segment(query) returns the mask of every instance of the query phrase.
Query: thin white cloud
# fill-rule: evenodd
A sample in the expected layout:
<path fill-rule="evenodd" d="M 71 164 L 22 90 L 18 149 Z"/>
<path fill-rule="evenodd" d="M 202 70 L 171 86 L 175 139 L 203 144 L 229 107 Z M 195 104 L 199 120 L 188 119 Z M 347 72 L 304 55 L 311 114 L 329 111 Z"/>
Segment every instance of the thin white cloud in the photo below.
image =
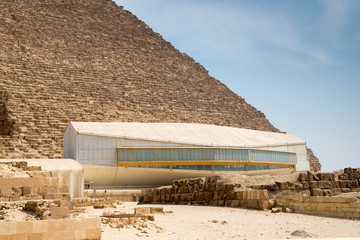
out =
<path fill-rule="evenodd" d="M 254 10 L 240 3 L 230 5 L 225 2 L 209 2 L 181 1 L 181 3 L 175 3 L 171 1 L 129 0 L 118 0 L 118 3 L 123 3 L 127 8 L 141 9 L 142 13 L 150 19 L 152 15 L 145 10 L 148 9 L 161 9 L 157 14 L 158 16 L 156 20 L 152 19 L 156 26 L 155 30 L 172 39 L 186 38 L 186 42 L 181 43 L 187 46 L 186 47 L 198 52 L 210 50 L 216 52 L 238 55 L 258 52 L 258 55 L 264 55 L 268 49 L 275 47 L 279 51 L 283 51 L 287 52 L 285 62 L 291 63 L 292 58 L 298 56 L 314 64 L 336 64 L 333 58 L 327 53 L 319 47 L 314 46 L 303 41 L 302 32 L 295 28 L 288 16 L 281 14 L 281 11 L 273 12 L 265 8 Z M 344 10 L 343 10 L 337 13 L 340 19 Z M 333 11 L 331 4 L 328 4 L 329 11 Z M 298 63 L 300 59 L 294 59 L 294 62 Z M 246 57 L 250 61 L 251 56 Z M 291 53 L 296 56 L 291 57 Z"/>
<path fill-rule="evenodd" d="M 319 0 L 320 3 L 324 6 L 324 10 L 323 17 L 327 24 L 328 24 L 328 28 L 337 31 L 341 30 L 342 28 L 345 24 L 348 16 L 351 9 L 351 0 Z"/>

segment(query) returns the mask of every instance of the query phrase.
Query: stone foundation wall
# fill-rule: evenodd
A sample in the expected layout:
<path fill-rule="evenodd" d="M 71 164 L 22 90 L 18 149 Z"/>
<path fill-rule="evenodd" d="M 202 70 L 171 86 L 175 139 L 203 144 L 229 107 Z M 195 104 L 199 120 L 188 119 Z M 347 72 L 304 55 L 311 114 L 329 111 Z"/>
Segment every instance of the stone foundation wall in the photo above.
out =
<path fill-rule="evenodd" d="M 298 212 L 325 216 L 353 218 L 360 218 L 360 201 L 356 198 L 332 197 L 307 197 L 303 196 L 299 197 L 295 196 L 276 196 L 276 206 L 286 208 L 290 208 L 293 210 Z"/>
<path fill-rule="evenodd" d="M 336 197 L 337 194 L 352 192 L 360 192 L 360 169 L 345 168 L 343 174 L 337 175 L 333 173 L 316 173 L 308 172 L 300 173 L 297 181 L 293 182 L 277 182 L 273 184 L 247 186 L 245 187 L 238 184 L 227 183 L 221 182 L 221 177 L 215 176 L 203 178 L 185 179 L 174 181 L 171 186 L 154 189 L 143 190 L 142 194 L 139 198 L 139 203 L 176 204 L 188 204 L 222 206 L 258 209 L 270 209 L 275 206 L 293 208 L 293 210 L 306 213 L 322 214 L 327 216 L 348 217 L 358 218 L 358 214 L 360 210 L 359 202 L 356 202 L 356 198 L 344 198 Z"/>
<path fill-rule="evenodd" d="M 101 238 L 101 225 L 100 218 L 84 218 L 80 219 L 65 219 L 47 220 L 29 221 L 7 222 L 0 222 L 0 240 L 8 240 L 12 239 L 23 240 L 31 239 L 52 240 L 68 240 L 73 239 L 80 240 L 85 239 L 89 240 L 92 239 L 96 240 Z"/>
<path fill-rule="evenodd" d="M 256 209 L 268 209 L 273 207 L 274 201 L 269 199 L 268 191 L 265 189 L 258 190 L 246 189 L 240 189 L 238 185 L 221 183 L 219 180 L 220 178 L 216 176 L 212 176 L 212 177 L 189 179 L 174 181 L 171 187 L 166 187 L 155 189 L 148 189 L 143 191 L 143 195 L 139 196 L 139 203 L 145 204 L 148 203 L 175 204 L 183 204 L 206 205 L 219 206 L 240 207 Z"/>

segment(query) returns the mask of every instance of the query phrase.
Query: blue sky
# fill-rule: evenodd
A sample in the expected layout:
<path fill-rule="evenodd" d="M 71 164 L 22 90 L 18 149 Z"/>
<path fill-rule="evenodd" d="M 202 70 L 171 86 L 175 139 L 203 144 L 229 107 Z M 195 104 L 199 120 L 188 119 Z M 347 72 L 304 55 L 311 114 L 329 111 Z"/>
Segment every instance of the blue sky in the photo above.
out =
<path fill-rule="evenodd" d="M 118 4 L 130 11 L 160 34 L 176 48 L 192 57 L 209 71 L 209 74 L 222 82 L 252 105 L 264 113 L 273 125 L 280 129 L 303 139 L 319 158 L 324 171 L 332 171 L 348 167 L 360 167 L 360 90 L 360 13 L 360 0 L 256 0 L 184 0 L 180 1 L 170 0 L 114 0 Z"/>

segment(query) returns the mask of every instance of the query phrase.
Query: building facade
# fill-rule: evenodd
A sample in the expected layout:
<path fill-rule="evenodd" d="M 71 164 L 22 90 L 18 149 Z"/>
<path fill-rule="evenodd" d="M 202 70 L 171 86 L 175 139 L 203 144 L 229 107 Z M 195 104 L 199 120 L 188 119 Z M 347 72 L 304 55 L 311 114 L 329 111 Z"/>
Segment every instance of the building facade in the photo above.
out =
<path fill-rule="evenodd" d="M 96 187 L 127 187 L 161 185 L 168 184 L 172 181 L 180 178 L 205 176 L 236 172 L 245 174 L 286 173 L 296 170 L 309 170 L 309 165 L 306 152 L 306 145 L 304 141 L 290 134 L 268 132 L 220 126 L 200 124 L 170 123 L 134 123 L 112 122 L 99 123 L 89 122 L 70 122 L 64 137 L 64 157 L 74 159 L 83 165 L 85 173 L 85 182 L 89 183 Z"/>

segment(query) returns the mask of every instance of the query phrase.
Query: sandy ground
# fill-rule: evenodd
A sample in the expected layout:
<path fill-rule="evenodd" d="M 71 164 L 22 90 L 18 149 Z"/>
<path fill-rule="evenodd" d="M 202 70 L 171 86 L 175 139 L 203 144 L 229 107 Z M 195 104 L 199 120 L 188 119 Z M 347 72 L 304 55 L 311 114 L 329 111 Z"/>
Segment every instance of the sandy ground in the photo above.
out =
<path fill-rule="evenodd" d="M 95 209 L 89 206 L 83 216 L 99 216 L 104 212 L 109 212 L 118 211 L 122 213 L 133 213 L 134 207 L 159 206 L 164 207 L 164 211 L 172 211 L 172 213 L 156 214 L 154 222 L 150 222 L 158 226 L 164 228 L 163 232 L 157 233 L 155 228 L 146 230 L 148 233 L 141 233 L 141 231 L 131 226 L 127 228 L 111 228 L 106 224 L 101 225 L 103 229 L 102 240 L 127 239 L 139 239 L 143 238 L 148 239 L 196 239 L 200 240 L 205 239 L 213 240 L 224 239 L 299 239 L 303 237 L 290 235 L 297 230 L 304 231 L 314 238 L 360 238 L 360 221 L 354 220 L 331 218 L 292 213 L 272 213 L 268 211 L 262 211 L 234 208 L 203 206 L 179 205 L 138 205 L 133 202 L 125 202 L 121 205 L 117 205 L 117 208 Z"/>

